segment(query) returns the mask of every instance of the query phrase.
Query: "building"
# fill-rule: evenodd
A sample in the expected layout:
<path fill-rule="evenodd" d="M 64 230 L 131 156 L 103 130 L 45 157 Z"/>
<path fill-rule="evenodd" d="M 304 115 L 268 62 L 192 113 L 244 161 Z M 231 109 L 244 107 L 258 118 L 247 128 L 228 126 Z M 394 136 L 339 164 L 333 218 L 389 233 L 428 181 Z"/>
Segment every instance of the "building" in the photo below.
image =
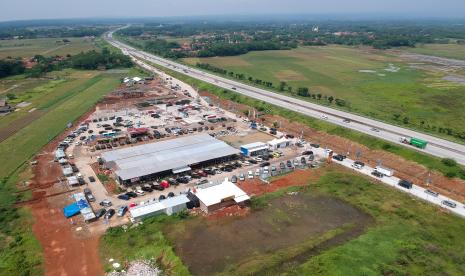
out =
<path fill-rule="evenodd" d="M 265 153 L 267 153 L 268 148 L 269 148 L 267 144 L 262 142 L 256 142 L 250 144 L 244 145 L 240 147 L 241 152 L 246 156 L 256 156 L 261 155 Z"/>
<path fill-rule="evenodd" d="M 181 195 L 173 197 L 157 202 L 153 202 L 146 204 L 134 207 L 130 209 L 130 213 L 132 221 L 139 221 L 147 217 L 162 214 L 171 215 L 182 211 L 187 209 L 186 204 L 190 201 L 186 195 Z"/>
<path fill-rule="evenodd" d="M 292 140 L 288 139 L 284 137 L 279 139 L 274 139 L 268 142 L 268 145 L 270 149 L 275 150 L 288 147 L 292 145 L 293 144 Z"/>
<path fill-rule="evenodd" d="M 201 134 L 189 136 L 126 148 L 111 151 L 103 153 L 101 157 L 106 167 L 113 171 L 116 179 L 119 183 L 128 185 L 139 181 L 154 180 L 161 177 L 185 172 L 189 171 L 193 168 L 199 168 L 205 165 L 213 164 L 234 159 L 240 154 L 239 150 L 232 147 L 222 141 L 216 139 L 207 134 Z"/>
<path fill-rule="evenodd" d="M 251 199 L 244 191 L 230 181 L 225 181 L 218 185 L 212 186 L 205 188 L 196 190 L 195 194 L 198 199 L 200 203 L 200 207 L 205 213 L 209 213 L 222 208 L 237 204 L 243 204 Z"/>

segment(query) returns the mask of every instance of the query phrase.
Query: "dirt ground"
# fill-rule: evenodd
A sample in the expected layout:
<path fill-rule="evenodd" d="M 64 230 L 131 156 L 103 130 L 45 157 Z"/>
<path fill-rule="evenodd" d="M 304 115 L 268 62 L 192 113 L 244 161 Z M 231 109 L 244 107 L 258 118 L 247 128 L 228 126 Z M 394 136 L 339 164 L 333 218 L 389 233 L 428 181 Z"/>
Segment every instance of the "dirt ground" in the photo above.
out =
<path fill-rule="evenodd" d="M 406 160 L 394 154 L 379 150 L 371 150 L 365 146 L 336 135 L 332 135 L 309 128 L 299 123 L 293 122 L 281 117 L 267 114 L 260 118 L 263 123 L 270 126 L 276 121 L 279 122 L 281 131 L 296 135 L 303 135 L 307 141 L 318 143 L 323 147 L 331 148 L 337 153 L 341 153 L 348 154 L 348 156 L 355 159 L 355 152 L 359 150 L 363 153 L 359 160 L 374 167 L 377 165 L 377 160 L 381 160 L 383 166 L 393 169 L 397 177 L 404 178 L 412 181 L 417 185 L 434 190 L 444 195 L 459 201 L 465 201 L 465 181 L 457 178 L 451 179 L 444 176 L 438 172 L 432 171 L 421 165 L 411 161 Z M 250 107 L 219 98 L 213 94 L 205 91 L 199 93 L 203 96 L 207 96 L 214 102 L 223 108 L 236 112 L 243 115 Z M 431 180 L 431 185 L 426 184 L 429 177 Z"/>
<path fill-rule="evenodd" d="M 176 252 L 188 266 L 194 275 L 211 275 L 224 270 L 240 262 L 246 261 L 253 257 L 271 253 L 277 250 L 287 248 L 318 237 L 328 231 L 350 223 L 361 227 L 360 229 L 352 228 L 346 231 L 345 238 L 352 238 L 351 232 L 355 231 L 359 236 L 361 229 L 371 222 L 371 218 L 366 214 L 335 198 L 298 193 L 300 194 L 287 195 L 271 200 L 267 208 L 257 211 L 252 211 L 249 215 L 240 218 L 228 217 L 218 220 L 205 220 L 201 218 L 186 221 L 180 228 L 175 224 L 167 228 L 166 234 L 174 245 Z M 179 228 L 185 229 L 180 233 Z M 170 227 L 177 228 L 170 231 Z M 341 239 L 342 243 L 347 239 Z"/>
<path fill-rule="evenodd" d="M 68 186 L 63 184 L 58 180 L 62 175 L 61 169 L 57 162 L 53 162 L 53 153 L 59 141 L 67 135 L 63 134 L 46 146 L 37 157 L 38 164 L 32 168 L 33 175 L 28 190 L 32 190 L 32 199 L 26 202 L 18 203 L 21 205 L 27 205 L 32 211 L 35 221 L 33 227 L 33 231 L 43 248 L 44 254 L 45 275 L 103 275 L 103 269 L 98 254 L 98 250 L 99 236 L 91 236 L 87 231 L 85 225 L 80 216 L 76 216 L 71 219 L 66 219 L 63 214 L 62 207 L 73 202 L 70 197 L 73 190 L 69 190 Z M 81 118 L 87 118 L 87 114 Z"/>

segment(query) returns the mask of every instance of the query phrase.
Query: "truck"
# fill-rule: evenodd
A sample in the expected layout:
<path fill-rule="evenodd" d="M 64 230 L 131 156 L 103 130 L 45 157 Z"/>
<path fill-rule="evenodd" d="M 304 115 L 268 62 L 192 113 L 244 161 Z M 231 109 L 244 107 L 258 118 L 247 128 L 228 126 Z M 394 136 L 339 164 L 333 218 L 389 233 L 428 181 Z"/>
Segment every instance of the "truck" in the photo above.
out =
<path fill-rule="evenodd" d="M 401 137 L 400 140 L 400 142 L 406 144 L 414 146 L 421 149 L 425 149 L 428 143 L 428 142 L 421 139 L 412 137 L 410 138 L 405 137 Z"/>
<path fill-rule="evenodd" d="M 391 170 L 381 166 L 377 166 L 376 168 L 375 166 L 375 171 L 376 171 L 382 174 L 382 175 L 390 177 L 393 176 L 394 172 Z"/>

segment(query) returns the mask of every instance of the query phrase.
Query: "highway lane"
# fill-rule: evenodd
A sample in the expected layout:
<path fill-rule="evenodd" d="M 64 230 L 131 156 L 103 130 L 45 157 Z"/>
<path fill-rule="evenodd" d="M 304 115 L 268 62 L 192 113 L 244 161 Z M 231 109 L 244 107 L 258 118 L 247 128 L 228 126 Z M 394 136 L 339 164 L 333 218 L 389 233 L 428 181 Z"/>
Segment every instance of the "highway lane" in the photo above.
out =
<path fill-rule="evenodd" d="M 313 117 L 317 118 L 382 139 L 401 145 L 442 158 L 446 157 L 455 159 L 458 162 L 465 165 L 465 146 L 436 137 L 396 126 L 372 119 L 346 112 L 315 104 L 276 93 L 238 82 L 215 75 L 147 53 L 141 50 L 136 49 L 112 38 L 112 33 L 107 33 L 105 37 L 109 43 L 122 50 L 124 54 L 162 66 L 169 69 L 240 94 L 266 102 L 304 114 Z M 400 137 L 416 137 L 428 141 L 428 147 L 423 150 L 400 143 Z M 350 123 L 344 122 L 344 118 L 350 120 Z M 372 131 L 374 127 L 379 131 Z"/>

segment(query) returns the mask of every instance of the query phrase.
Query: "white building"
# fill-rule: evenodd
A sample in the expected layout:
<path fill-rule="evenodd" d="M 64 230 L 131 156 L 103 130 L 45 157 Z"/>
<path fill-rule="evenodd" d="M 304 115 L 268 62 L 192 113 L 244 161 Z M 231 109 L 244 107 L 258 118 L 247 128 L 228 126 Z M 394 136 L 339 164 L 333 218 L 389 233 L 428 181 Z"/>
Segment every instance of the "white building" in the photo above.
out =
<path fill-rule="evenodd" d="M 182 211 L 186 209 L 186 203 L 190 201 L 186 195 L 181 195 L 173 197 L 157 202 L 152 202 L 142 205 L 134 207 L 129 210 L 131 217 L 131 221 L 139 221 L 144 218 L 156 215 L 163 214 L 171 215 Z"/>
<path fill-rule="evenodd" d="M 246 156 L 257 156 L 266 153 L 268 149 L 268 145 L 266 143 L 260 142 L 256 142 L 254 143 L 243 145 L 240 148 L 241 152 Z"/>
<path fill-rule="evenodd" d="M 231 182 L 229 181 L 225 181 L 218 185 L 196 190 L 195 195 L 199 200 L 200 204 L 200 208 L 206 213 L 207 213 L 226 207 L 237 204 L 242 204 L 251 199 L 247 194 L 247 193 Z"/>
<path fill-rule="evenodd" d="M 293 145 L 293 141 L 284 137 L 279 139 L 274 139 L 268 142 L 268 145 L 270 149 L 275 150 L 288 147 L 292 145 Z"/>

